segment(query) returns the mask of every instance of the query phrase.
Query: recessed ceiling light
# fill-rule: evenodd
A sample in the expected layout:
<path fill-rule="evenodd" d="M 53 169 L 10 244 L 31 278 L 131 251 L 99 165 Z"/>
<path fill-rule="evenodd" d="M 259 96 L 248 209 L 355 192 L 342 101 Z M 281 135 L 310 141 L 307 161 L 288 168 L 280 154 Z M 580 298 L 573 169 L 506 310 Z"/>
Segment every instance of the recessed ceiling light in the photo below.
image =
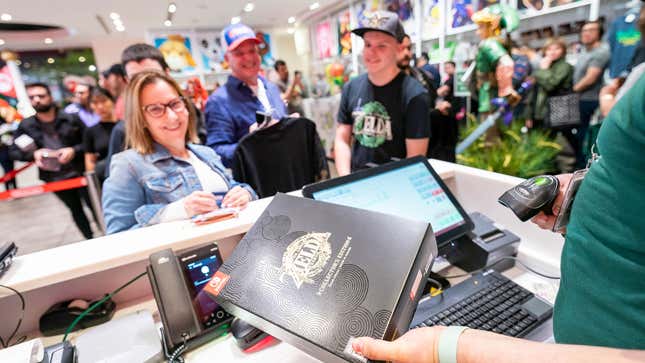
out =
<path fill-rule="evenodd" d="M 254 4 L 251 2 L 247 3 L 244 7 L 244 11 L 246 12 L 250 12 L 254 10 Z"/>
<path fill-rule="evenodd" d="M 292 16 L 288 18 L 288 23 L 291 24 L 295 23 L 296 20 L 295 17 Z"/>
<path fill-rule="evenodd" d="M 293 34 L 295 32 L 295 28 L 291 27 L 293 28 L 288 28 L 287 32 L 289 33 L 287 34 Z"/>
<path fill-rule="evenodd" d="M 55 59 L 50 57 L 50 58 L 47 59 L 47 61 L 49 64 L 53 64 L 55 61 Z"/>
<path fill-rule="evenodd" d="M 311 10 L 315 10 L 319 8 L 320 6 L 319 2 L 315 2 L 311 4 L 309 8 Z"/>
<path fill-rule="evenodd" d="M 236 16 L 231 18 L 231 24 L 236 24 L 240 22 L 241 20 L 242 19 L 238 16 Z"/>
<path fill-rule="evenodd" d="M 52 44 L 53 42 L 54 41 L 50 38 L 45 38 L 44 41 L 45 44 Z"/>
<path fill-rule="evenodd" d="M 86 61 L 86 58 L 83 56 L 79 56 L 78 61 L 82 63 Z"/>
<path fill-rule="evenodd" d="M 0 39 L 0 45 L 4 45 L 5 43 L 6 42 L 2 39 Z"/>
<path fill-rule="evenodd" d="M 120 32 L 124 32 L 125 31 L 125 27 L 122 25 L 118 25 L 120 26 L 116 26 L 116 30 Z"/>
<path fill-rule="evenodd" d="M 92 72 L 96 71 L 96 66 L 94 65 L 90 65 L 89 67 L 88 65 L 88 70 Z"/>
<path fill-rule="evenodd" d="M 168 19 L 164 21 L 164 24 L 167 28 L 168 27 L 172 26 L 172 21 Z"/>
<path fill-rule="evenodd" d="M 109 15 L 112 20 L 115 20 L 120 18 L 120 15 L 118 13 L 112 12 L 113 13 L 109 13 L 111 14 Z"/>
<path fill-rule="evenodd" d="M 170 3 L 168 6 L 168 12 L 171 13 L 175 13 L 177 9 L 177 7 L 175 3 Z"/>
<path fill-rule="evenodd" d="M 122 26 L 123 26 L 123 23 L 121 19 L 119 18 L 113 20 L 113 23 L 115 27 Z"/>
<path fill-rule="evenodd" d="M 5 21 L 10 21 L 12 20 L 12 16 L 11 15 L 7 13 L 4 13 L 0 15 L 0 20 Z"/>

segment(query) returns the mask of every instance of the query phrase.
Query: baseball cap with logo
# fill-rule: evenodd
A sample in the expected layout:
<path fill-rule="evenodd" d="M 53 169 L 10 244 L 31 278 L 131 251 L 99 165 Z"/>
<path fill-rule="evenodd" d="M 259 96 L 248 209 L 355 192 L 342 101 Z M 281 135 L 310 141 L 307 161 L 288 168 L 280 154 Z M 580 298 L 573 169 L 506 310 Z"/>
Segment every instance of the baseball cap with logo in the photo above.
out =
<path fill-rule="evenodd" d="M 225 28 L 222 33 L 222 46 L 228 51 L 234 50 L 236 48 L 243 42 L 249 39 L 255 41 L 258 45 L 260 42 L 256 36 L 255 32 L 249 27 L 240 23 L 230 25 Z"/>
<path fill-rule="evenodd" d="M 377 11 L 368 14 L 363 18 L 361 20 L 358 28 L 352 30 L 353 33 L 362 37 L 366 32 L 373 31 L 377 31 L 385 33 L 393 37 L 398 41 L 402 41 L 405 34 L 403 27 L 398 18 L 398 14 L 387 11 Z"/>

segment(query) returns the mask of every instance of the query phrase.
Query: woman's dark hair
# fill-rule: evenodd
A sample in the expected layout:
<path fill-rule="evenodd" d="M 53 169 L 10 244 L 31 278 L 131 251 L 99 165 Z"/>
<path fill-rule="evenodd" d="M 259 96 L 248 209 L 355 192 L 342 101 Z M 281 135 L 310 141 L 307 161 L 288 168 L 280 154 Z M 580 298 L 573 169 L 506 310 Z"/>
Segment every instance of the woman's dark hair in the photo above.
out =
<path fill-rule="evenodd" d="M 110 100 L 114 103 L 116 102 L 115 98 L 111 95 L 109 91 L 104 88 L 100 87 L 93 87 L 92 89 L 91 87 L 90 98 L 90 103 L 94 98 L 99 97 L 104 97 Z"/>

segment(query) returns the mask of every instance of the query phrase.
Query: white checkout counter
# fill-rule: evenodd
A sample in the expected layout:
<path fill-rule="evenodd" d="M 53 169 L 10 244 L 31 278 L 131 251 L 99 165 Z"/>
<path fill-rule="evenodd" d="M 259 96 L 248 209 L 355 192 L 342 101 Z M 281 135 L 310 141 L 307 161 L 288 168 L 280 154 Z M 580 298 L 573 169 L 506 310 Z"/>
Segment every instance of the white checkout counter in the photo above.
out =
<path fill-rule="evenodd" d="M 28 339 L 38 337 L 38 319 L 53 303 L 76 298 L 92 300 L 114 290 L 145 270 L 150 253 L 169 248 L 180 250 L 213 241 L 218 241 L 224 260 L 228 257 L 238 242 L 261 214 L 272 198 L 267 198 L 250 203 L 238 218 L 202 226 L 195 226 L 188 221 L 173 222 L 88 240 L 18 257 L 0 280 L 0 284 L 12 287 L 24 295 L 26 302 L 25 316 L 17 336 L 27 335 Z M 559 275 L 560 257 L 564 239 L 560 235 L 542 230 L 531 223 L 521 223 L 511 211 L 497 203 L 497 199 L 503 192 L 522 181 L 518 178 L 431 159 L 432 165 L 467 212 L 480 211 L 521 238 L 518 257 L 530 266 L 549 275 Z M 188 354 L 188 362 L 212 361 L 215 356 L 219 361 L 262 362 L 304 362 L 316 360 L 285 343 L 281 343 L 252 355 L 243 353 L 236 347 L 234 339 L 229 335 Z M 143 309 L 157 311 L 148 279 L 142 278 L 113 297 L 118 309 L 115 317 Z M 551 301 L 558 286 L 516 267 L 504 273 L 526 288 Z M 20 304 L 17 298 L 3 289 L 0 294 L 0 336 L 7 337 L 14 328 L 20 314 Z M 60 341 L 60 337 L 43 339 L 46 346 Z M 71 334 L 72 339 L 80 332 Z"/>

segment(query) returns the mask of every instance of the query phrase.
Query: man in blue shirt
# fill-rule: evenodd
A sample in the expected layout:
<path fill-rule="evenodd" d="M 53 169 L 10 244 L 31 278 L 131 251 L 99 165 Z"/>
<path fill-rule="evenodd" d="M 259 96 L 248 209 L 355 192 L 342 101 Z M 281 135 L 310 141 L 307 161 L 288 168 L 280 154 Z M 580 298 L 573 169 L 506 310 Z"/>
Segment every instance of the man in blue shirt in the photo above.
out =
<path fill-rule="evenodd" d="M 245 25 L 238 23 L 225 28 L 222 35 L 222 41 L 226 51 L 225 58 L 229 64 L 232 72 L 224 86 L 217 89 L 208 99 L 205 111 L 205 118 L 207 133 L 207 145 L 213 148 L 222 159 L 223 164 L 230 168 L 234 152 L 238 142 L 242 137 L 249 133 L 250 129 L 256 122 L 256 111 L 270 114 L 273 119 L 279 119 L 286 116 L 286 107 L 280 96 L 279 88 L 259 75 L 261 60 L 258 47 L 259 41 L 252 29 Z"/>

